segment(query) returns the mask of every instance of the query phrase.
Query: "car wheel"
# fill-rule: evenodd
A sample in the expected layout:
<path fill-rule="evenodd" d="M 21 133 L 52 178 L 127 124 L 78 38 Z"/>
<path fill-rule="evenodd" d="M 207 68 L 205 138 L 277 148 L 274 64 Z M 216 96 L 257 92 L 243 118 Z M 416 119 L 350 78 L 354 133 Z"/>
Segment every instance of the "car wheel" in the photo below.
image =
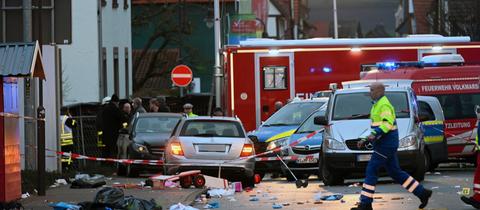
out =
<path fill-rule="evenodd" d="M 243 189 L 244 188 L 248 187 L 253 188 L 254 186 L 254 181 L 255 181 L 253 176 L 246 176 L 241 180 L 242 184 Z"/>
<path fill-rule="evenodd" d="M 326 164 L 321 164 L 322 169 L 321 170 L 321 175 L 323 182 L 325 186 L 329 186 L 340 185 L 344 183 L 344 178 L 339 174 L 332 172 Z M 323 163 L 323 160 L 322 161 Z"/>
<path fill-rule="evenodd" d="M 125 165 L 121 163 L 118 163 L 116 164 L 117 168 L 117 175 L 120 176 L 125 176 L 126 174 L 126 172 L 127 170 Z"/>
<path fill-rule="evenodd" d="M 427 161 L 425 155 L 427 153 L 424 153 L 424 155 L 420 155 L 420 160 L 418 160 L 418 162 L 422 162 L 425 163 L 425 164 L 419 164 L 418 163 L 417 168 L 414 173 L 413 176 L 417 181 L 423 181 L 424 179 L 426 170 L 425 170 L 426 162 Z"/>
<path fill-rule="evenodd" d="M 138 177 L 138 171 L 137 167 L 133 164 L 128 164 L 126 167 L 126 175 L 129 177 Z M 127 159 L 130 159 L 130 155 L 127 155 Z"/>

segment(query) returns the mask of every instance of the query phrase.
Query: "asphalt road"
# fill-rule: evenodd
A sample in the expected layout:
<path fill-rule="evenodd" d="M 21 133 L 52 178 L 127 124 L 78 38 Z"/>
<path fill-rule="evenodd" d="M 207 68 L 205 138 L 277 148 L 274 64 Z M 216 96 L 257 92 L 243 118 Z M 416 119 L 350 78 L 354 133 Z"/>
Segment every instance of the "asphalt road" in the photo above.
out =
<path fill-rule="evenodd" d="M 311 175 L 308 188 L 297 189 L 293 182 L 288 182 L 281 178 L 266 180 L 261 183 L 253 190 L 249 192 L 236 193 L 234 197 L 229 197 L 210 199 L 209 202 L 218 201 L 220 205 L 220 209 L 256 209 L 260 210 L 273 209 L 272 204 L 289 204 L 281 209 L 324 209 L 339 210 L 350 209 L 358 202 L 362 179 L 352 180 L 346 180 L 345 185 L 341 186 L 328 187 L 324 186 L 322 182 L 314 179 L 317 178 Z M 441 168 L 437 172 L 426 175 L 426 179 L 423 183 L 426 188 L 433 189 L 434 193 L 426 209 L 435 210 L 467 210 L 473 208 L 462 203 L 460 197 L 464 188 L 471 188 L 474 168 Z M 390 210 L 395 209 L 418 209 L 419 201 L 416 197 L 388 178 L 382 178 L 376 188 L 375 200 L 373 205 L 374 209 L 386 209 Z M 337 201 L 322 201 L 322 203 L 315 203 L 314 196 L 320 193 L 324 195 L 336 193 L 340 193 L 344 195 L 344 199 Z M 195 207 L 201 209 L 205 204 L 196 202 Z M 258 197 L 259 201 L 248 201 L 253 196 Z"/>

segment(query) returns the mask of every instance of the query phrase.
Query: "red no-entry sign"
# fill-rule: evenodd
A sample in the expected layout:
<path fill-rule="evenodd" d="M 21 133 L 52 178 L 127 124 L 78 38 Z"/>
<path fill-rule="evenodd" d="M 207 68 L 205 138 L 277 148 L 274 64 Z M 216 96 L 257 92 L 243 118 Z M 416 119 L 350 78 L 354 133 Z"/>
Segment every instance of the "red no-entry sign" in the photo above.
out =
<path fill-rule="evenodd" d="M 177 86 L 181 87 L 185 87 L 189 85 L 191 83 L 193 75 L 192 71 L 188 66 L 184 65 L 178 65 L 172 70 L 171 75 L 171 79 L 173 83 Z"/>

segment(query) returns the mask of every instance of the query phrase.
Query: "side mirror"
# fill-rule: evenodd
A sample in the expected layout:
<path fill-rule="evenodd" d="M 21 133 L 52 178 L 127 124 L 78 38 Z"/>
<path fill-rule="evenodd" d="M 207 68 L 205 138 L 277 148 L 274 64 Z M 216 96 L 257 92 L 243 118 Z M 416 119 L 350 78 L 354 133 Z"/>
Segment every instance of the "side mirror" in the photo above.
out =
<path fill-rule="evenodd" d="M 254 135 L 248 135 L 248 138 L 254 143 L 258 143 L 258 137 Z"/>
<path fill-rule="evenodd" d="M 328 124 L 328 122 L 325 116 L 318 116 L 314 118 L 314 124 L 319 125 L 327 126 Z"/>
<path fill-rule="evenodd" d="M 123 128 L 119 130 L 119 134 L 123 134 L 128 135 L 129 134 L 129 130 L 125 128 Z"/>

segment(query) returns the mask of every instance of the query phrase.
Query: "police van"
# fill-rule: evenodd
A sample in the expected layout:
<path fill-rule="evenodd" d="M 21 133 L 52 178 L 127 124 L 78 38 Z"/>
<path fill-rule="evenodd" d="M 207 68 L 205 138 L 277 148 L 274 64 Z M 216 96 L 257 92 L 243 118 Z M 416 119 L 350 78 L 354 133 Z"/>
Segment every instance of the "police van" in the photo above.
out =
<path fill-rule="evenodd" d="M 319 158 L 319 165 L 320 175 L 325 185 L 343 184 L 345 178 L 362 177 L 373 152 L 373 145 L 368 143 L 360 148 L 357 147 L 357 142 L 370 134 L 371 121 L 369 117 L 372 104 L 368 85 L 376 81 L 354 81 L 342 83 L 344 89 L 335 90 L 330 98 L 325 116 L 315 117 L 315 124 L 324 125 L 323 142 Z M 398 155 L 401 168 L 408 172 L 417 180 L 423 180 L 427 165 L 432 158 L 426 157 L 424 135 L 421 120 L 427 121 L 430 117 L 419 117 L 419 108 L 417 98 L 411 88 L 412 80 L 386 80 L 381 82 L 386 86 L 385 94 L 396 110 L 396 119 L 399 135 L 399 142 Z M 446 142 L 443 138 L 438 143 L 440 148 L 435 155 L 440 156 L 432 159 L 443 160 L 447 157 Z M 438 105 L 438 100 L 433 97 L 422 97 L 423 101 Z M 437 117 L 439 121 L 442 120 L 441 108 L 433 106 L 440 111 Z"/>

